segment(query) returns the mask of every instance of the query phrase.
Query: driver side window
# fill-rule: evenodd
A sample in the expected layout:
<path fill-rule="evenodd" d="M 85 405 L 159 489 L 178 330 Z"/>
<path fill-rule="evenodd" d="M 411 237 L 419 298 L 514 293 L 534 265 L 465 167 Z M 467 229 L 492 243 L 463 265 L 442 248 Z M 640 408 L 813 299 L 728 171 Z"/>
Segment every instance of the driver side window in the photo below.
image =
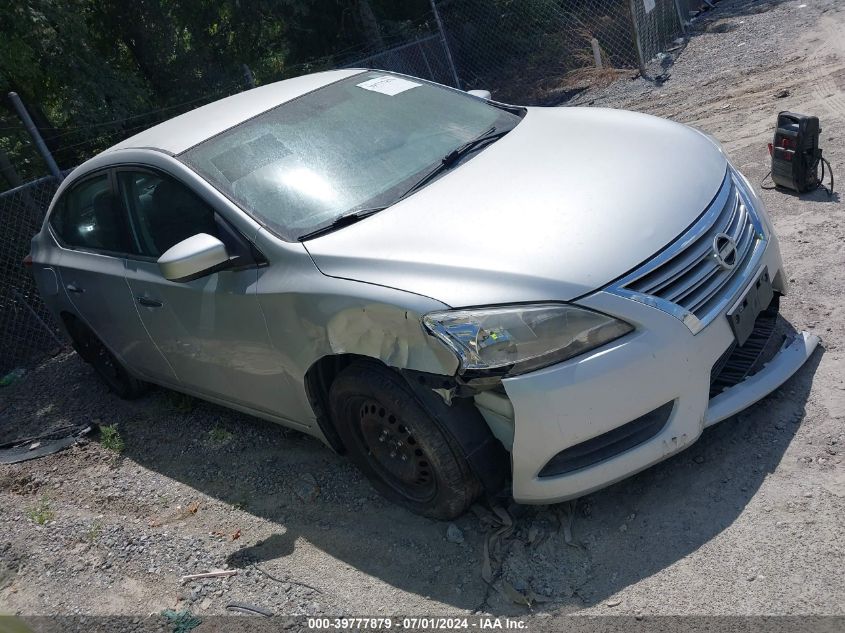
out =
<path fill-rule="evenodd" d="M 157 258 L 172 246 L 198 233 L 204 233 L 218 237 L 218 229 L 213 209 L 185 186 L 171 177 L 145 171 L 119 171 L 118 176 L 119 186 L 124 203 L 129 212 L 132 231 L 143 255 Z"/>

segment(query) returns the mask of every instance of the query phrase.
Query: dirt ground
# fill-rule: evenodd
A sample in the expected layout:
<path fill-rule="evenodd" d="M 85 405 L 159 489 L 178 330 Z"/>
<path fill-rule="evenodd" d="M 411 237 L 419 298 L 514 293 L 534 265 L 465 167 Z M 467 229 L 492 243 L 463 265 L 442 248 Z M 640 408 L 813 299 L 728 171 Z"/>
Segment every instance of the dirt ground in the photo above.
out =
<path fill-rule="evenodd" d="M 823 191 L 800 196 L 767 190 L 762 193 L 779 235 L 792 289 L 781 311 L 794 326 L 821 335 L 822 346 L 799 373 L 763 402 L 710 430 L 689 450 L 632 478 L 568 505 L 526 508 L 493 550 L 494 588 L 482 581 L 483 543 L 494 522 L 484 513 L 465 515 L 452 526 L 417 517 L 382 501 L 351 465 L 310 438 L 228 410 L 159 389 L 132 403 L 110 396 L 75 354 L 63 354 L 30 371 L 16 385 L 0 390 L 0 442 L 82 420 L 116 425 L 124 444 L 121 452 L 105 447 L 102 439 L 35 461 L 0 468 L 0 612 L 23 614 L 129 614 L 140 618 L 167 608 L 188 609 L 201 616 L 223 613 L 229 601 L 249 602 L 279 614 L 509 614 L 542 619 L 556 614 L 731 614 L 844 614 L 845 419 L 845 208 L 838 193 L 829 199 Z M 738 167 L 757 184 L 769 170 L 767 150 L 777 112 L 786 109 L 819 115 L 823 125 L 822 144 L 837 174 L 845 181 L 845 3 L 829 0 L 755 2 L 724 0 L 709 16 L 696 22 L 687 43 L 664 63 L 665 83 L 630 78 L 578 95 L 577 104 L 629 108 L 693 124 L 720 139 Z M 181 575 L 216 568 L 238 570 L 232 577 L 180 584 Z M 530 608 L 513 601 L 531 590 L 540 600 Z M 660 164 L 654 164 L 654 187 L 660 187 Z M 612 178 L 596 165 L 596 178 Z"/>

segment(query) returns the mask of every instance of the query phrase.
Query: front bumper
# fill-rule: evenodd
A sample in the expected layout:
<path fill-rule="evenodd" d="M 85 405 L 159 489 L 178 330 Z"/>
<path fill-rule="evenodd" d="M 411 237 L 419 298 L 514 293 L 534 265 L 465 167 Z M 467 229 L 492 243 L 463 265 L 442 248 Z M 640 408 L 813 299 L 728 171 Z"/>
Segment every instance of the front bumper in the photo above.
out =
<path fill-rule="evenodd" d="M 578 303 L 624 319 L 636 326 L 635 332 L 588 355 L 538 371 L 503 380 L 504 387 L 514 409 L 513 472 L 513 497 L 520 503 L 554 503 L 578 497 L 611 484 L 648 467 L 686 448 L 698 438 L 703 429 L 748 407 L 781 385 L 805 362 L 818 343 L 818 337 L 804 333 L 787 342 L 764 369 L 710 400 L 710 373 L 722 354 L 733 344 L 734 335 L 726 317 L 719 317 L 695 335 L 680 321 L 659 309 L 606 292 L 599 292 Z M 542 469 L 559 452 L 615 430 L 669 403 L 672 409 L 663 428 L 647 440 L 605 460 L 558 476 L 539 476 Z M 756 269 L 767 267 L 772 277 L 784 278 L 777 240 L 771 239 Z"/>

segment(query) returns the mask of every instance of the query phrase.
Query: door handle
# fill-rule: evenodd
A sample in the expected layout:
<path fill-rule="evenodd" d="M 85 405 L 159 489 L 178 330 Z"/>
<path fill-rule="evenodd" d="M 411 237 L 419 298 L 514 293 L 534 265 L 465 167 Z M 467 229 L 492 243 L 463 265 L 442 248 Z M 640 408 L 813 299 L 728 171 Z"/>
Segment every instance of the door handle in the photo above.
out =
<path fill-rule="evenodd" d="M 138 296 L 137 299 L 138 303 L 146 307 L 160 307 L 163 305 L 161 301 L 142 296 Z"/>
<path fill-rule="evenodd" d="M 80 294 L 84 292 L 84 289 L 72 283 L 70 283 L 66 285 L 66 290 L 69 292 L 75 293 L 79 293 Z"/>

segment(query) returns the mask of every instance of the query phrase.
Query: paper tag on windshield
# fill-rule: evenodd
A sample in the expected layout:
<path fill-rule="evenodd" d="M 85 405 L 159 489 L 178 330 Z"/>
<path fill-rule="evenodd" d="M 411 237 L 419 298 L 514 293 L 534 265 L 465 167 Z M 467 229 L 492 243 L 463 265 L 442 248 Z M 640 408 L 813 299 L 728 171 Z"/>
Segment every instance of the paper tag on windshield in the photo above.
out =
<path fill-rule="evenodd" d="M 387 75 L 379 77 L 357 84 L 358 87 L 390 96 L 394 96 L 411 89 L 423 85 L 400 77 Z"/>

